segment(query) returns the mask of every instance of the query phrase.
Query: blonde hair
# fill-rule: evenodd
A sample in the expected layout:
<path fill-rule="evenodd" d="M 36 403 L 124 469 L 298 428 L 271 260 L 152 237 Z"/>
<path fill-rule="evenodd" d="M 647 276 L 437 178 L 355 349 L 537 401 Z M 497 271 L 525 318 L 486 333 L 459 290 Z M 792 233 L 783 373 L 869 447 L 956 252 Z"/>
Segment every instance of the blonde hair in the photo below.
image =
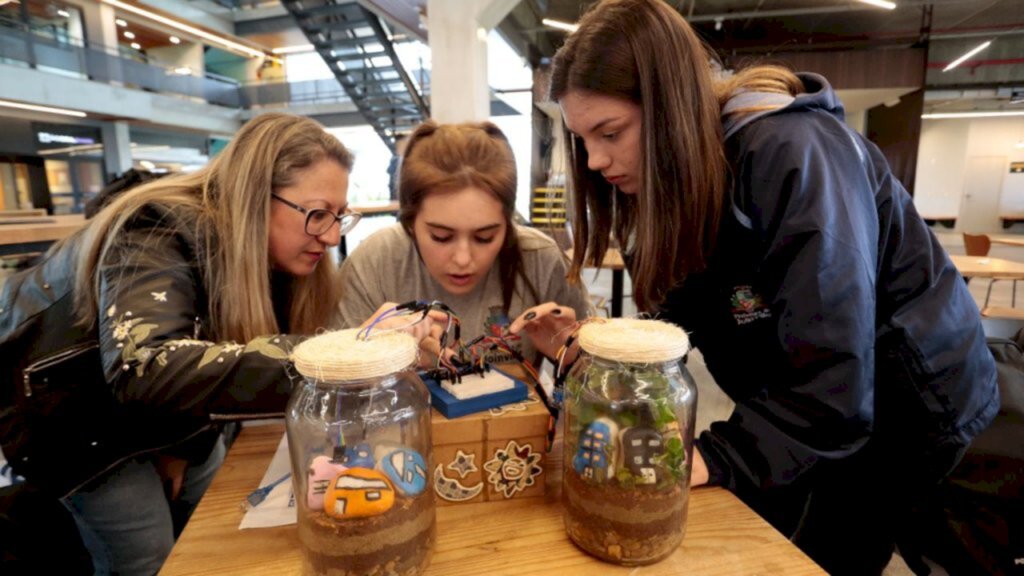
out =
<path fill-rule="evenodd" d="M 471 186 L 486 191 L 501 203 L 506 225 L 505 239 L 498 256 L 504 311 L 508 312 L 515 289 L 516 278 L 520 276 L 534 299 L 539 299 L 536 289 L 522 271 L 523 266 L 518 237 L 512 218 L 514 213 L 517 184 L 517 172 L 513 151 L 504 133 L 491 122 L 444 124 L 428 121 L 417 127 L 408 140 L 402 161 L 399 180 L 400 211 L 399 220 L 408 234 L 415 240 L 413 225 L 425 198 L 433 193 L 459 190 Z"/>
<path fill-rule="evenodd" d="M 577 277 L 586 261 L 601 261 L 613 235 L 633 257 L 630 270 L 634 283 L 634 297 L 640 310 L 655 310 L 671 289 L 681 284 L 688 274 L 705 269 L 715 246 L 728 180 L 728 166 L 724 150 L 720 107 L 734 91 L 788 86 L 779 69 L 749 70 L 721 84 L 714 79 L 710 63 L 714 56 L 677 11 L 661 0 L 604 0 L 591 8 L 552 60 L 550 99 L 559 100 L 574 89 L 631 101 L 641 108 L 641 190 L 635 195 L 626 195 L 588 168 L 588 156 L 582 141 L 565 128 L 575 250 L 569 276 Z"/>
<path fill-rule="evenodd" d="M 759 65 L 746 68 L 737 72 L 730 77 L 717 81 L 715 85 L 715 90 L 718 97 L 720 107 L 724 107 L 731 97 L 742 92 L 776 93 L 795 96 L 804 91 L 803 82 L 790 70 L 784 67 L 776 65 Z M 776 109 L 779 105 L 765 105 L 740 108 L 731 113 L 735 115 L 743 115 Z"/>
<path fill-rule="evenodd" d="M 100 212 L 81 233 L 83 237 L 77 258 L 76 309 L 81 323 L 90 324 L 97 320 L 101 264 L 116 256 L 121 235 L 133 220 L 142 217 L 168 218 L 175 226 L 172 233 L 183 235 L 195 249 L 194 257 L 206 290 L 213 338 L 220 340 L 246 341 L 279 331 L 271 298 L 271 268 L 268 251 L 271 192 L 293 184 L 300 171 L 326 158 L 351 171 L 352 157 L 348 150 L 319 124 L 308 118 L 276 113 L 260 115 L 247 123 L 218 156 L 202 169 L 194 173 L 166 177 L 128 191 Z M 313 333 L 333 311 L 339 298 L 331 264 L 325 260 L 310 275 L 293 279 L 289 325 L 292 332 Z"/>

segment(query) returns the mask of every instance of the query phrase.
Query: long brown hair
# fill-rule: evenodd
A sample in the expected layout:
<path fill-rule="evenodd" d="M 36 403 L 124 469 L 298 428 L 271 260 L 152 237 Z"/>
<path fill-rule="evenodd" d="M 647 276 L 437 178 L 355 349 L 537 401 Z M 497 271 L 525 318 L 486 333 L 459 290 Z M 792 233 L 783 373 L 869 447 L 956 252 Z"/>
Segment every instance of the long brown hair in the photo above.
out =
<path fill-rule="evenodd" d="M 634 284 L 634 297 L 640 310 L 652 310 L 691 273 L 705 269 L 715 245 L 728 182 L 728 165 L 724 153 L 720 103 L 756 73 L 728 86 L 717 86 L 710 65 L 713 55 L 679 13 L 661 0 L 605 0 L 590 8 L 553 59 L 550 98 L 557 101 L 574 89 L 628 100 L 641 108 L 641 188 L 636 195 L 626 195 L 588 168 L 588 157 L 582 141 L 564 128 L 571 190 L 574 250 L 571 276 L 577 275 L 587 260 L 601 261 L 612 235 L 633 256 L 630 271 Z"/>
<path fill-rule="evenodd" d="M 419 125 L 409 138 L 402 161 L 399 178 L 399 220 L 408 234 L 415 240 L 413 225 L 425 198 L 432 193 L 454 191 L 472 186 L 488 192 L 501 203 L 506 225 L 505 239 L 497 257 L 502 289 L 503 309 L 507 315 L 516 287 L 516 278 L 520 277 L 534 299 L 539 299 L 538 292 L 523 272 L 522 254 L 513 220 L 517 182 L 516 166 L 513 151 L 504 133 L 491 122 L 452 124 L 444 124 L 428 121 Z"/>
<path fill-rule="evenodd" d="M 353 157 L 339 141 L 310 118 L 274 113 L 257 116 L 240 130 L 225 149 L 204 168 L 194 173 L 165 177 L 126 192 L 97 215 L 82 232 L 84 237 L 78 254 L 76 306 L 80 321 L 89 324 L 96 321 L 101 264 L 117 251 L 119 233 L 144 210 L 170 216 L 187 229 L 175 230 L 194 241 L 197 263 L 205 285 L 214 339 L 243 341 L 279 331 L 271 298 L 271 271 L 268 250 L 271 192 L 294 183 L 299 171 L 327 158 L 351 171 Z M 313 333 L 335 309 L 339 297 L 332 264 L 328 260 L 321 263 L 311 275 L 293 279 L 289 328 L 295 333 Z"/>

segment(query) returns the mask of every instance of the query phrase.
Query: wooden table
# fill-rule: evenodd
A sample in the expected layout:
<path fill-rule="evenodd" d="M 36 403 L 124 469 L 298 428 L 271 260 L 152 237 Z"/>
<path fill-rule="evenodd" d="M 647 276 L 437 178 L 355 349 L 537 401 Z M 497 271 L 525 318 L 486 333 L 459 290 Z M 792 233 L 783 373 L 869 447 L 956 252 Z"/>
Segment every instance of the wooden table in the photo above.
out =
<path fill-rule="evenodd" d="M 398 213 L 400 205 L 398 201 L 391 201 L 384 203 L 376 203 L 361 205 L 353 205 L 349 207 L 352 211 L 361 213 L 365 216 L 394 215 Z"/>
<path fill-rule="evenodd" d="M 767 574 L 805 575 L 826 574 L 803 553 L 728 491 L 718 488 L 696 488 L 690 498 L 688 527 L 682 546 L 666 560 L 644 568 L 625 568 L 603 563 L 578 550 L 568 539 L 564 531 L 560 501 L 560 455 L 553 452 L 549 459 L 548 496 L 541 498 L 437 507 L 438 539 L 427 575 L 544 574 L 591 576 L 602 574 L 686 575 Z M 301 573 L 300 549 L 295 525 L 238 531 L 243 514 L 241 502 L 258 484 L 283 434 L 282 424 L 244 428 L 161 571 L 162 576 L 243 574 L 248 575 L 297 575 Z"/>
<path fill-rule="evenodd" d="M 56 216 L 21 218 L 12 221 L 0 219 L 0 255 L 4 256 L 9 255 L 44 251 L 54 242 L 64 238 L 81 227 L 86 222 L 83 215 L 60 215 Z"/>
<path fill-rule="evenodd" d="M 625 266 L 621 251 L 617 248 L 607 248 L 600 269 L 607 269 L 612 271 L 612 297 L 611 302 L 612 306 L 611 313 L 611 317 L 621 317 L 624 297 L 624 278 Z M 571 261 L 573 254 L 573 248 L 566 251 L 567 256 Z M 584 267 L 594 267 L 591 261 Z"/>
<path fill-rule="evenodd" d="M 963 277 L 976 277 L 998 279 L 1020 280 L 1024 278 L 1024 263 L 1000 258 L 956 255 L 949 256 Z"/>
<path fill-rule="evenodd" d="M 354 212 L 359 212 L 365 218 L 381 216 L 393 215 L 397 216 L 400 206 L 398 201 L 390 201 L 386 203 L 377 203 L 362 205 L 350 205 L 348 208 Z M 342 235 L 338 249 L 340 256 L 343 258 L 347 256 L 347 242 L 345 236 Z"/>
<path fill-rule="evenodd" d="M 1024 247 L 1024 235 L 1008 235 L 989 235 L 990 242 L 993 244 L 999 244 L 1018 247 Z"/>

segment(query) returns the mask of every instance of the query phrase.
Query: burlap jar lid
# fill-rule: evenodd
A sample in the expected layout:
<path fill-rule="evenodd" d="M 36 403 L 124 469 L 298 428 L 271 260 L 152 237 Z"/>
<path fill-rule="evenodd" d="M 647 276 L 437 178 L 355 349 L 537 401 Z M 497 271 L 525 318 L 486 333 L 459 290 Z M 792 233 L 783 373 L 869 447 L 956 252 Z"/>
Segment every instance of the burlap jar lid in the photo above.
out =
<path fill-rule="evenodd" d="M 417 354 L 417 346 L 413 337 L 405 332 L 383 331 L 372 332 L 367 340 L 357 339 L 358 328 L 324 333 L 300 343 L 292 352 L 292 359 L 298 372 L 306 377 L 328 382 L 359 380 L 383 376 L 403 370 L 415 362 Z"/>
<path fill-rule="evenodd" d="M 671 323 L 655 320 L 627 318 L 617 318 L 601 322 L 587 323 L 580 328 L 578 339 L 581 348 L 594 356 L 613 361 L 633 363 L 648 363 L 669 362 L 682 358 L 689 349 L 689 338 L 682 329 Z"/>

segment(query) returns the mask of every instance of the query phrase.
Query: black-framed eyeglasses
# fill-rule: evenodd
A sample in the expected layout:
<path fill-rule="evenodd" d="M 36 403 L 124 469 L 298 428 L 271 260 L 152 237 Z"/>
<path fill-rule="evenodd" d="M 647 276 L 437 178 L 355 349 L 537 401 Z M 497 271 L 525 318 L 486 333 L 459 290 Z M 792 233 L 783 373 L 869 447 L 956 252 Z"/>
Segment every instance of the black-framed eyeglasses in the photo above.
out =
<path fill-rule="evenodd" d="M 340 235 L 344 235 L 351 231 L 361 219 L 362 215 L 356 211 L 338 215 L 326 209 L 309 209 L 291 202 L 276 194 L 272 193 L 272 197 L 306 216 L 304 231 L 309 236 L 319 236 L 328 232 L 336 223 L 340 223 Z"/>

